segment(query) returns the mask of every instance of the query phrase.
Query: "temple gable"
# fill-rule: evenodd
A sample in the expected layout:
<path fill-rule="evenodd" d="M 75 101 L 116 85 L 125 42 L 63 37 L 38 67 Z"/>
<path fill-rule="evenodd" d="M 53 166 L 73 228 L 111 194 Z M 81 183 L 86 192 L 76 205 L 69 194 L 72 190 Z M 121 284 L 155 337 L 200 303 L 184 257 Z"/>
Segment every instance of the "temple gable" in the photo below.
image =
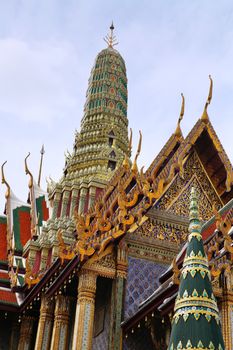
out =
<path fill-rule="evenodd" d="M 173 213 L 179 216 L 188 216 L 188 197 L 192 186 L 195 186 L 199 196 L 200 204 L 200 214 L 202 221 L 206 221 L 213 215 L 212 208 L 213 204 L 215 204 L 217 208 L 221 208 L 223 204 L 215 189 L 213 184 L 208 176 L 200 159 L 195 149 L 188 157 L 184 165 L 183 177 L 178 173 L 167 190 L 156 205 L 158 209 Z"/>

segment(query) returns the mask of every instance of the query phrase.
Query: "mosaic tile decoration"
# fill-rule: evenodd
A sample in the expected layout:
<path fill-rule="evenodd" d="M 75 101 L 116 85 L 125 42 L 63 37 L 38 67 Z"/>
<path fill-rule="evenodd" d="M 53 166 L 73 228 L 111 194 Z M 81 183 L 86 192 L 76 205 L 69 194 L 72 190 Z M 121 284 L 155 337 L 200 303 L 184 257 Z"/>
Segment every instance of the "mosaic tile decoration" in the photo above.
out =
<path fill-rule="evenodd" d="M 128 262 L 128 274 L 126 284 L 125 292 L 124 313 L 124 319 L 127 319 L 137 312 L 140 303 L 147 299 L 155 290 L 159 286 L 159 282 L 158 280 L 160 276 L 167 268 L 167 266 L 153 262 L 148 261 L 148 260 L 129 257 Z"/>

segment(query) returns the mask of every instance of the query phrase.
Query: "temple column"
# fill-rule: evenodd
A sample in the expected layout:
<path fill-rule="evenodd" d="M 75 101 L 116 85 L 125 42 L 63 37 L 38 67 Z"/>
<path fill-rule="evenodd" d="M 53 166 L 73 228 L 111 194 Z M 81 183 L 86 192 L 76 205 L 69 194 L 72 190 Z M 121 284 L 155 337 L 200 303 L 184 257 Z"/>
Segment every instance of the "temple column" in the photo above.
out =
<path fill-rule="evenodd" d="M 221 320 L 223 337 L 226 349 L 231 349 L 233 341 L 232 336 L 233 329 L 232 328 L 233 307 L 233 293 L 231 292 L 225 291 L 221 297 L 221 300 L 219 304 L 221 312 Z"/>
<path fill-rule="evenodd" d="M 80 191 L 79 205 L 78 210 L 78 214 L 82 214 L 84 211 L 85 205 L 87 194 L 87 189 L 84 187 L 82 187 Z"/>
<path fill-rule="evenodd" d="M 124 290 L 125 279 L 127 278 L 128 254 L 128 248 L 126 243 L 122 240 L 118 246 L 117 254 L 116 275 L 113 286 L 113 296 L 114 308 L 115 312 L 113 312 L 112 317 L 112 322 L 110 333 L 111 331 L 110 338 L 111 340 L 109 345 L 109 349 L 122 350 L 122 333 L 121 324 L 123 317 Z"/>
<path fill-rule="evenodd" d="M 87 271 L 83 270 L 79 276 L 78 297 L 76 309 L 75 323 L 74 328 L 73 344 L 72 349 L 75 350 L 91 350 L 92 348 L 93 329 L 94 321 L 95 296 L 96 290 L 96 281 L 97 277 L 95 273 L 91 271 Z"/>
<path fill-rule="evenodd" d="M 31 346 L 33 339 L 32 340 L 33 331 L 33 327 L 35 319 L 33 317 L 29 316 L 23 316 L 22 319 L 19 338 L 18 350 L 29 350 Z"/>
<path fill-rule="evenodd" d="M 54 196 L 53 205 L 52 219 L 56 219 L 57 217 L 58 210 L 61 197 L 61 192 L 56 192 Z"/>
<path fill-rule="evenodd" d="M 52 331 L 54 312 L 54 301 L 49 298 L 45 296 L 42 296 L 41 302 L 40 315 L 36 339 L 35 349 L 39 349 L 48 350 L 50 349 L 50 344 Z"/>
<path fill-rule="evenodd" d="M 70 298 L 62 295 L 58 295 L 56 299 L 55 312 L 54 323 L 53 328 L 51 345 L 50 349 L 53 350 L 65 350 L 67 349 L 68 339 L 68 335 L 69 327 L 68 329 L 69 322 L 70 302 Z"/>
<path fill-rule="evenodd" d="M 78 195 L 79 192 L 78 189 L 73 189 L 72 191 L 71 202 L 70 213 L 70 217 L 72 217 L 75 209 L 77 205 Z"/>
<path fill-rule="evenodd" d="M 89 188 L 89 198 L 88 209 L 90 209 L 93 205 L 95 203 L 96 193 L 96 187 L 93 187 L 93 186 Z"/>
<path fill-rule="evenodd" d="M 67 209 L 69 201 L 70 195 L 70 191 L 66 190 L 63 193 L 62 203 L 61 212 L 61 217 L 63 217 L 67 216 Z"/>

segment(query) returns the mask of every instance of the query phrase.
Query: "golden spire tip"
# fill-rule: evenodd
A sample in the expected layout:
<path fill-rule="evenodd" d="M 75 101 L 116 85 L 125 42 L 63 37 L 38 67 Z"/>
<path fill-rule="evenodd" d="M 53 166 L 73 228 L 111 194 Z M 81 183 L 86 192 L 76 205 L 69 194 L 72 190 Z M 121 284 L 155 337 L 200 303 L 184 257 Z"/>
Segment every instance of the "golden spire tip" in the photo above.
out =
<path fill-rule="evenodd" d="M 115 28 L 113 22 L 113 20 L 110 27 L 110 33 L 105 36 L 104 40 L 108 45 L 109 48 L 112 48 L 118 44 L 116 37 L 114 34 L 114 30 Z"/>

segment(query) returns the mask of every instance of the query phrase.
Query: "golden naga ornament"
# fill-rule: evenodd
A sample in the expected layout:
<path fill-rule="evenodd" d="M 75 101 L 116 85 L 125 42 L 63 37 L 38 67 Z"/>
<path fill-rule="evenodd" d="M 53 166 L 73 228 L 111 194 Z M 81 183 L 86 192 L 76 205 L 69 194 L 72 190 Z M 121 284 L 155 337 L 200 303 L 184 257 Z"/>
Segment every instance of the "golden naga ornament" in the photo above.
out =
<path fill-rule="evenodd" d="M 61 265 L 63 265 L 65 259 L 66 260 L 70 260 L 74 258 L 75 254 L 75 253 L 72 249 L 72 247 L 68 246 L 64 243 L 64 240 L 62 235 L 62 231 L 63 230 L 59 229 L 57 235 L 59 246 L 59 257 L 61 261 Z"/>
<path fill-rule="evenodd" d="M 30 286 L 37 284 L 43 276 L 42 274 L 37 273 L 33 273 L 29 262 L 29 258 L 27 258 L 26 261 L 26 269 L 24 278 L 25 282 L 25 284 L 27 284 L 29 289 L 32 287 Z"/>

